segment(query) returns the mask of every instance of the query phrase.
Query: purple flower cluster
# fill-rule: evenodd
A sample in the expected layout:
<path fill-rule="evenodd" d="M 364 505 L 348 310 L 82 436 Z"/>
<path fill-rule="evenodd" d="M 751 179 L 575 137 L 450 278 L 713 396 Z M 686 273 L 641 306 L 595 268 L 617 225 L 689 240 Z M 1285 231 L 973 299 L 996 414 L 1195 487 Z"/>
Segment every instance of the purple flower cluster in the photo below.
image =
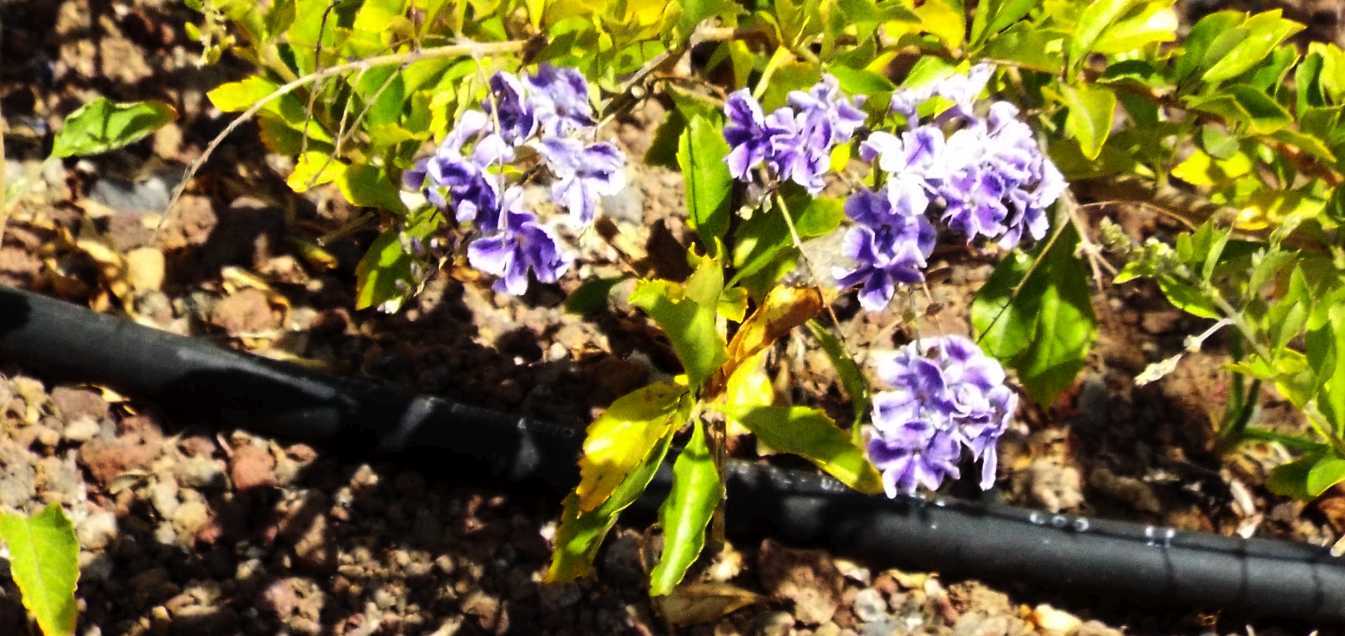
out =
<path fill-rule="evenodd" d="M 945 336 L 914 341 L 878 363 L 877 372 L 881 380 L 893 389 L 876 394 L 873 399 L 873 433 L 867 445 L 869 457 L 881 472 L 887 495 L 914 494 L 920 486 L 935 491 L 947 477 L 960 478 L 958 463 L 965 448 L 982 465 L 980 485 L 983 490 L 993 486 L 997 465 L 996 445 L 1017 408 L 1017 395 L 1004 384 L 1005 374 L 999 363 L 984 354 L 972 341 L 960 336 Z"/>
<path fill-rule="evenodd" d="M 568 211 L 572 222 L 585 227 L 595 219 L 599 198 L 615 194 L 625 186 L 625 157 L 615 145 L 606 142 L 588 143 L 596 126 L 585 80 L 577 71 L 543 64 L 535 74 L 522 76 L 498 72 L 489 81 L 490 95 L 479 110 L 466 110 L 433 154 L 420 160 L 402 174 L 405 188 L 421 191 L 434 206 L 452 213 L 457 223 L 469 223 L 481 235 L 470 244 L 467 257 L 473 267 L 498 277 L 494 288 L 517 296 L 527 290 L 530 271 L 540 282 L 555 282 L 568 268 L 573 258 L 561 248 L 554 230 L 542 224 L 535 214 L 522 208 L 523 189 L 506 183 L 503 167 L 526 155 L 539 157 L 552 177 L 551 197 L 557 206 Z"/>
<path fill-rule="evenodd" d="M 906 118 L 908 128 L 899 135 L 883 131 L 872 132 L 859 146 L 860 159 L 876 164 L 886 177 L 885 194 L 893 214 L 856 214 L 850 210 L 872 210 L 873 193 L 863 190 L 853 195 L 846 209 L 854 223 L 845 238 L 845 254 L 855 262 L 855 268 L 835 272 L 840 284 L 860 286 L 860 303 L 871 312 L 883 309 L 895 293 L 894 283 L 918 282 L 934 241 L 922 231 L 891 231 L 891 227 L 913 227 L 913 216 L 923 219 L 929 205 L 942 210 L 940 218 L 949 228 L 973 240 L 980 235 L 995 240 L 1006 249 L 1015 247 L 1027 236 L 1036 241 L 1045 236 L 1049 223 L 1045 212 L 1068 187 L 1062 175 L 1037 144 L 1030 128 L 1017 117 L 1018 109 L 1008 102 L 993 102 L 983 118 L 972 109 L 994 68 L 984 64 L 972 68 L 968 75 L 955 75 L 922 88 L 897 92 L 892 98 L 891 109 Z M 918 105 L 936 96 L 952 104 L 932 122 L 922 124 L 917 115 Z M 886 233 L 892 238 L 882 245 L 870 239 Z"/>
<path fill-rule="evenodd" d="M 863 101 L 863 96 L 851 100 L 843 96 L 834 77 L 825 74 L 809 91 L 790 91 L 787 104 L 766 115 L 757 100 L 745 88 L 730 94 L 725 105 L 727 120 L 723 133 L 731 149 L 726 161 L 733 178 L 750 182 L 752 169 L 764 163 L 773 177 L 781 181 L 793 181 L 815 195 L 824 187 L 823 176 L 830 167 L 830 154 L 834 145 L 848 141 L 867 118 L 859 108 Z"/>

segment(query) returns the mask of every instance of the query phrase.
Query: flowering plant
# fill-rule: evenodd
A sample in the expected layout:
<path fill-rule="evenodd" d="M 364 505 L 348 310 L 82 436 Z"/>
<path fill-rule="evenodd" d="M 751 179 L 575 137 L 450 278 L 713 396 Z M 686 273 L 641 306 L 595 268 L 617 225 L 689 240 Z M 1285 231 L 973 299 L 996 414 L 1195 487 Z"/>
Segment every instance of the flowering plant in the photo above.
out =
<path fill-rule="evenodd" d="M 486 2 L 277 0 L 264 6 L 233 0 L 193 0 L 204 20 L 194 27 L 208 63 L 227 50 L 255 64 L 257 73 L 209 92 L 218 109 L 256 118 L 267 147 L 294 160 L 287 182 L 297 193 L 329 183 L 364 214 L 338 235 L 376 224 L 379 229 L 357 271 L 357 305 L 395 311 L 458 246 L 499 293 L 516 295 L 574 274 L 581 253 L 565 243 L 565 233 L 598 223 L 605 198 L 629 186 L 623 153 L 602 126 L 648 98 L 670 107 L 643 162 L 678 168 L 684 180 L 689 276 L 673 281 L 634 269 L 627 301 L 662 329 L 682 372 L 617 399 L 587 430 L 578 484 L 565 502 L 548 579 L 583 576 L 620 512 L 641 495 L 679 437 L 672 489 L 659 512 L 665 545 L 650 575 L 653 595 L 673 591 L 714 536 L 712 519 L 724 498 L 723 462 L 734 430 L 752 434 L 759 448 L 801 456 L 853 489 L 896 496 L 937 489 L 977 461 L 981 488 L 994 486 L 999 441 L 1020 408 L 1050 409 L 1082 370 L 1097 330 L 1088 278 L 1102 284 L 1149 278 L 1177 308 L 1214 322 L 1190 347 L 1222 329 L 1236 330 L 1228 407 L 1217 426 L 1222 451 L 1250 441 L 1280 443 L 1298 454 L 1267 479 L 1275 491 L 1310 499 L 1345 479 L 1345 262 L 1339 234 L 1345 219 L 1345 52 L 1331 44 L 1300 47 L 1288 39 L 1303 27 L 1278 11 L 1211 13 L 1180 40 L 1171 0 L 982 1 L 968 11 L 960 0 L 809 2 Z M 941 247 L 958 245 L 999 260 L 969 307 L 969 332 L 923 336 L 910 307 Z M 804 329 L 828 356 L 855 417 L 839 423 L 822 409 L 782 403 L 765 371 L 776 344 Z M 138 139 L 169 118 L 163 105 L 97 103 L 73 116 L 53 150 L 60 155 L 97 152 Z M 854 351 L 842 337 L 831 305 L 853 291 L 862 310 L 895 314 L 908 336 L 893 353 Z M 1105 222 L 1092 234 L 1087 209 L 1142 205 L 1190 227 L 1143 243 Z M 1252 425 L 1264 382 L 1300 409 L 1308 435 Z M 613 280 L 584 281 L 571 298 L 606 299 Z M 1136 382 L 1154 381 L 1177 364 L 1177 357 L 1155 362 Z M 118 139 L 94 138 L 93 114 L 125 133 Z M 809 256 L 830 247 L 844 258 L 822 271 Z M 1118 272 L 1106 255 L 1125 259 Z"/>

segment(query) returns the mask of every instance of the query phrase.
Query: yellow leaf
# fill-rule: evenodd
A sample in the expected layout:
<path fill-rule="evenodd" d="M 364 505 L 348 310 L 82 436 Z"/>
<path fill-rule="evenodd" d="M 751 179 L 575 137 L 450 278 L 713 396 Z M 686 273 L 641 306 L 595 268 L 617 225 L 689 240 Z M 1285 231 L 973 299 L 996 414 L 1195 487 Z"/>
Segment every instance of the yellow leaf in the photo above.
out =
<path fill-rule="evenodd" d="M 1312 218 L 1324 209 L 1325 201 L 1307 196 L 1299 192 L 1287 191 L 1261 191 L 1252 196 L 1240 211 L 1234 223 L 1236 229 L 1246 231 L 1259 231 L 1279 224 L 1292 215 L 1297 215 L 1303 218 Z"/>
<path fill-rule="evenodd" d="M 774 403 L 775 395 L 774 388 L 769 377 L 764 371 L 765 351 L 760 351 L 739 366 L 729 377 L 723 397 L 727 423 L 727 432 L 730 437 L 737 437 L 750 432 L 731 415 L 738 409 L 749 410 L 754 407 L 769 406 Z"/>
<path fill-rule="evenodd" d="M 947 0 L 929 0 L 915 10 L 921 21 L 921 28 L 942 40 L 950 51 L 956 51 L 962 44 L 966 29 L 965 16 L 964 12 Z"/>
<path fill-rule="evenodd" d="M 580 511 L 587 512 L 596 508 L 611 495 L 613 491 L 645 458 L 651 449 L 678 421 L 679 407 L 688 389 L 673 382 L 659 382 L 639 389 L 618 399 L 589 426 L 583 446 L 583 454 L 579 461 L 580 482 L 574 491 L 578 498 Z"/>
<path fill-rule="evenodd" d="M 327 153 L 315 151 L 311 151 L 300 155 L 292 172 L 285 182 L 295 193 L 302 193 L 314 186 L 330 183 L 344 174 L 347 166 L 342 162 L 333 158 Z"/>
<path fill-rule="evenodd" d="M 1253 166 L 1251 158 L 1239 151 L 1227 159 L 1216 160 L 1201 150 L 1196 150 L 1171 171 L 1172 176 L 1193 185 L 1207 187 L 1233 180 L 1250 172 Z"/>

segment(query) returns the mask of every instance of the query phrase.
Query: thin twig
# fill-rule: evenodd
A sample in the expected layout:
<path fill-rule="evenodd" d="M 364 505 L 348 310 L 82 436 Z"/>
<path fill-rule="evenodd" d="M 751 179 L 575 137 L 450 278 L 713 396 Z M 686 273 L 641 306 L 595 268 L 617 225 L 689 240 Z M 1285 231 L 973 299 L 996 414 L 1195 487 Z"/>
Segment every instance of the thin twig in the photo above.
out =
<path fill-rule="evenodd" d="M 796 250 L 813 280 L 813 284 L 819 284 L 821 279 L 818 275 L 811 260 L 805 252 L 802 243 L 801 237 L 795 226 L 783 197 L 777 188 L 774 194 L 776 203 L 789 231 Z M 848 345 L 841 330 L 841 324 L 830 302 L 823 302 L 833 324 L 837 338 L 848 351 Z"/>
<path fill-rule="evenodd" d="M 514 53 L 524 50 L 528 41 L 513 40 L 500 42 L 481 43 L 471 42 L 378 56 L 332 66 L 298 78 L 281 86 L 255 103 L 236 117 L 210 142 L 201 155 L 189 165 L 182 180 L 175 189 L 156 228 L 157 235 L 191 180 L 228 135 L 271 102 L 301 87 L 333 76 L 352 71 L 364 71 L 375 67 L 396 64 L 410 63 L 418 60 L 466 55 L 490 55 Z"/>
<path fill-rule="evenodd" d="M 312 188 L 320 177 L 336 158 L 342 155 L 345 144 L 365 118 L 377 101 L 398 75 L 394 72 L 390 74 L 367 100 L 362 109 L 353 122 L 348 120 L 350 108 L 344 108 L 338 126 L 335 146 L 333 152 L 325 157 L 324 161 L 318 170 L 311 175 L 304 189 Z M 406 65 L 402 65 L 403 70 Z"/>
<path fill-rule="evenodd" d="M 331 0 L 322 15 L 314 49 L 314 71 L 321 70 L 322 66 L 321 57 L 323 36 L 330 13 L 336 6 L 338 0 Z M 318 90 L 311 90 L 306 104 L 304 125 L 301 135 L 300 157 L 306 154 L 308 146 L 308 129 L 313 116 L 314 107 Z M 309 187 L 313 186 L 310 182 Z"/>
<path fill-rule="evenodd" d="M 1102 272 L 1103 266 L 1114 275 L 1117 271 L 1101 255 L 1102 249 L 1088 237 L 1088 228 L 1078 213 L 1080 207 L 1072 195 L 1067 191 L 1064 195 L 1070 222 L 1074 226 L 1079 237 L 1080 249 L 1086 257 L 1092 271 L 1095 284 L 1098 291 L 1103 291 L 1103 279 Z"/>

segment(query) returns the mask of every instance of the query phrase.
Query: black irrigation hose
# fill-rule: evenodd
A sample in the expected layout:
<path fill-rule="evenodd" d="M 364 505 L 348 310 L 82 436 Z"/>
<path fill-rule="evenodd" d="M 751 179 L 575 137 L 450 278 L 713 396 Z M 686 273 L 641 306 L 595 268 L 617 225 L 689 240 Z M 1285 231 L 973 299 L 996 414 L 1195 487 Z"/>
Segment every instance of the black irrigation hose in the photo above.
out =
<path fill-rule="evenodd" d="M 1289 542 L 1232 538 L 1129 523 L 1041 513 L 1017 508 L 946 500 L 885 499 L 853 494 L 826 477 L 746 462 L 731 463 L 729 530 L 751 536 L 773 536 L 791 544 L 822 547 L 875 565 L 925 569 L 989 579 L 1022 581 L 1072 593 L 1094 593 L 1111 601 L 1229 610 L 1241 615 L 1275 616 L 1313 622 L 1345 623 L 1345 565 L 1321 548 Z M 401 391 L 372 383 L 339 379 L 159 331 L 23 291 L 0 287 L 0 361 L 46 377 L 98 383 L 181 410 L 185 418 L 218 413 L 255 431 L 362 456 L 422 457 L 444 470 L 473 472 L 508 482 L 545 482 L 558 491 L 574 483 L 578 436 L 568 428 Z M 638 507 L 651 510 L 669 487 L 669 471 L 663 470 Z"/>

